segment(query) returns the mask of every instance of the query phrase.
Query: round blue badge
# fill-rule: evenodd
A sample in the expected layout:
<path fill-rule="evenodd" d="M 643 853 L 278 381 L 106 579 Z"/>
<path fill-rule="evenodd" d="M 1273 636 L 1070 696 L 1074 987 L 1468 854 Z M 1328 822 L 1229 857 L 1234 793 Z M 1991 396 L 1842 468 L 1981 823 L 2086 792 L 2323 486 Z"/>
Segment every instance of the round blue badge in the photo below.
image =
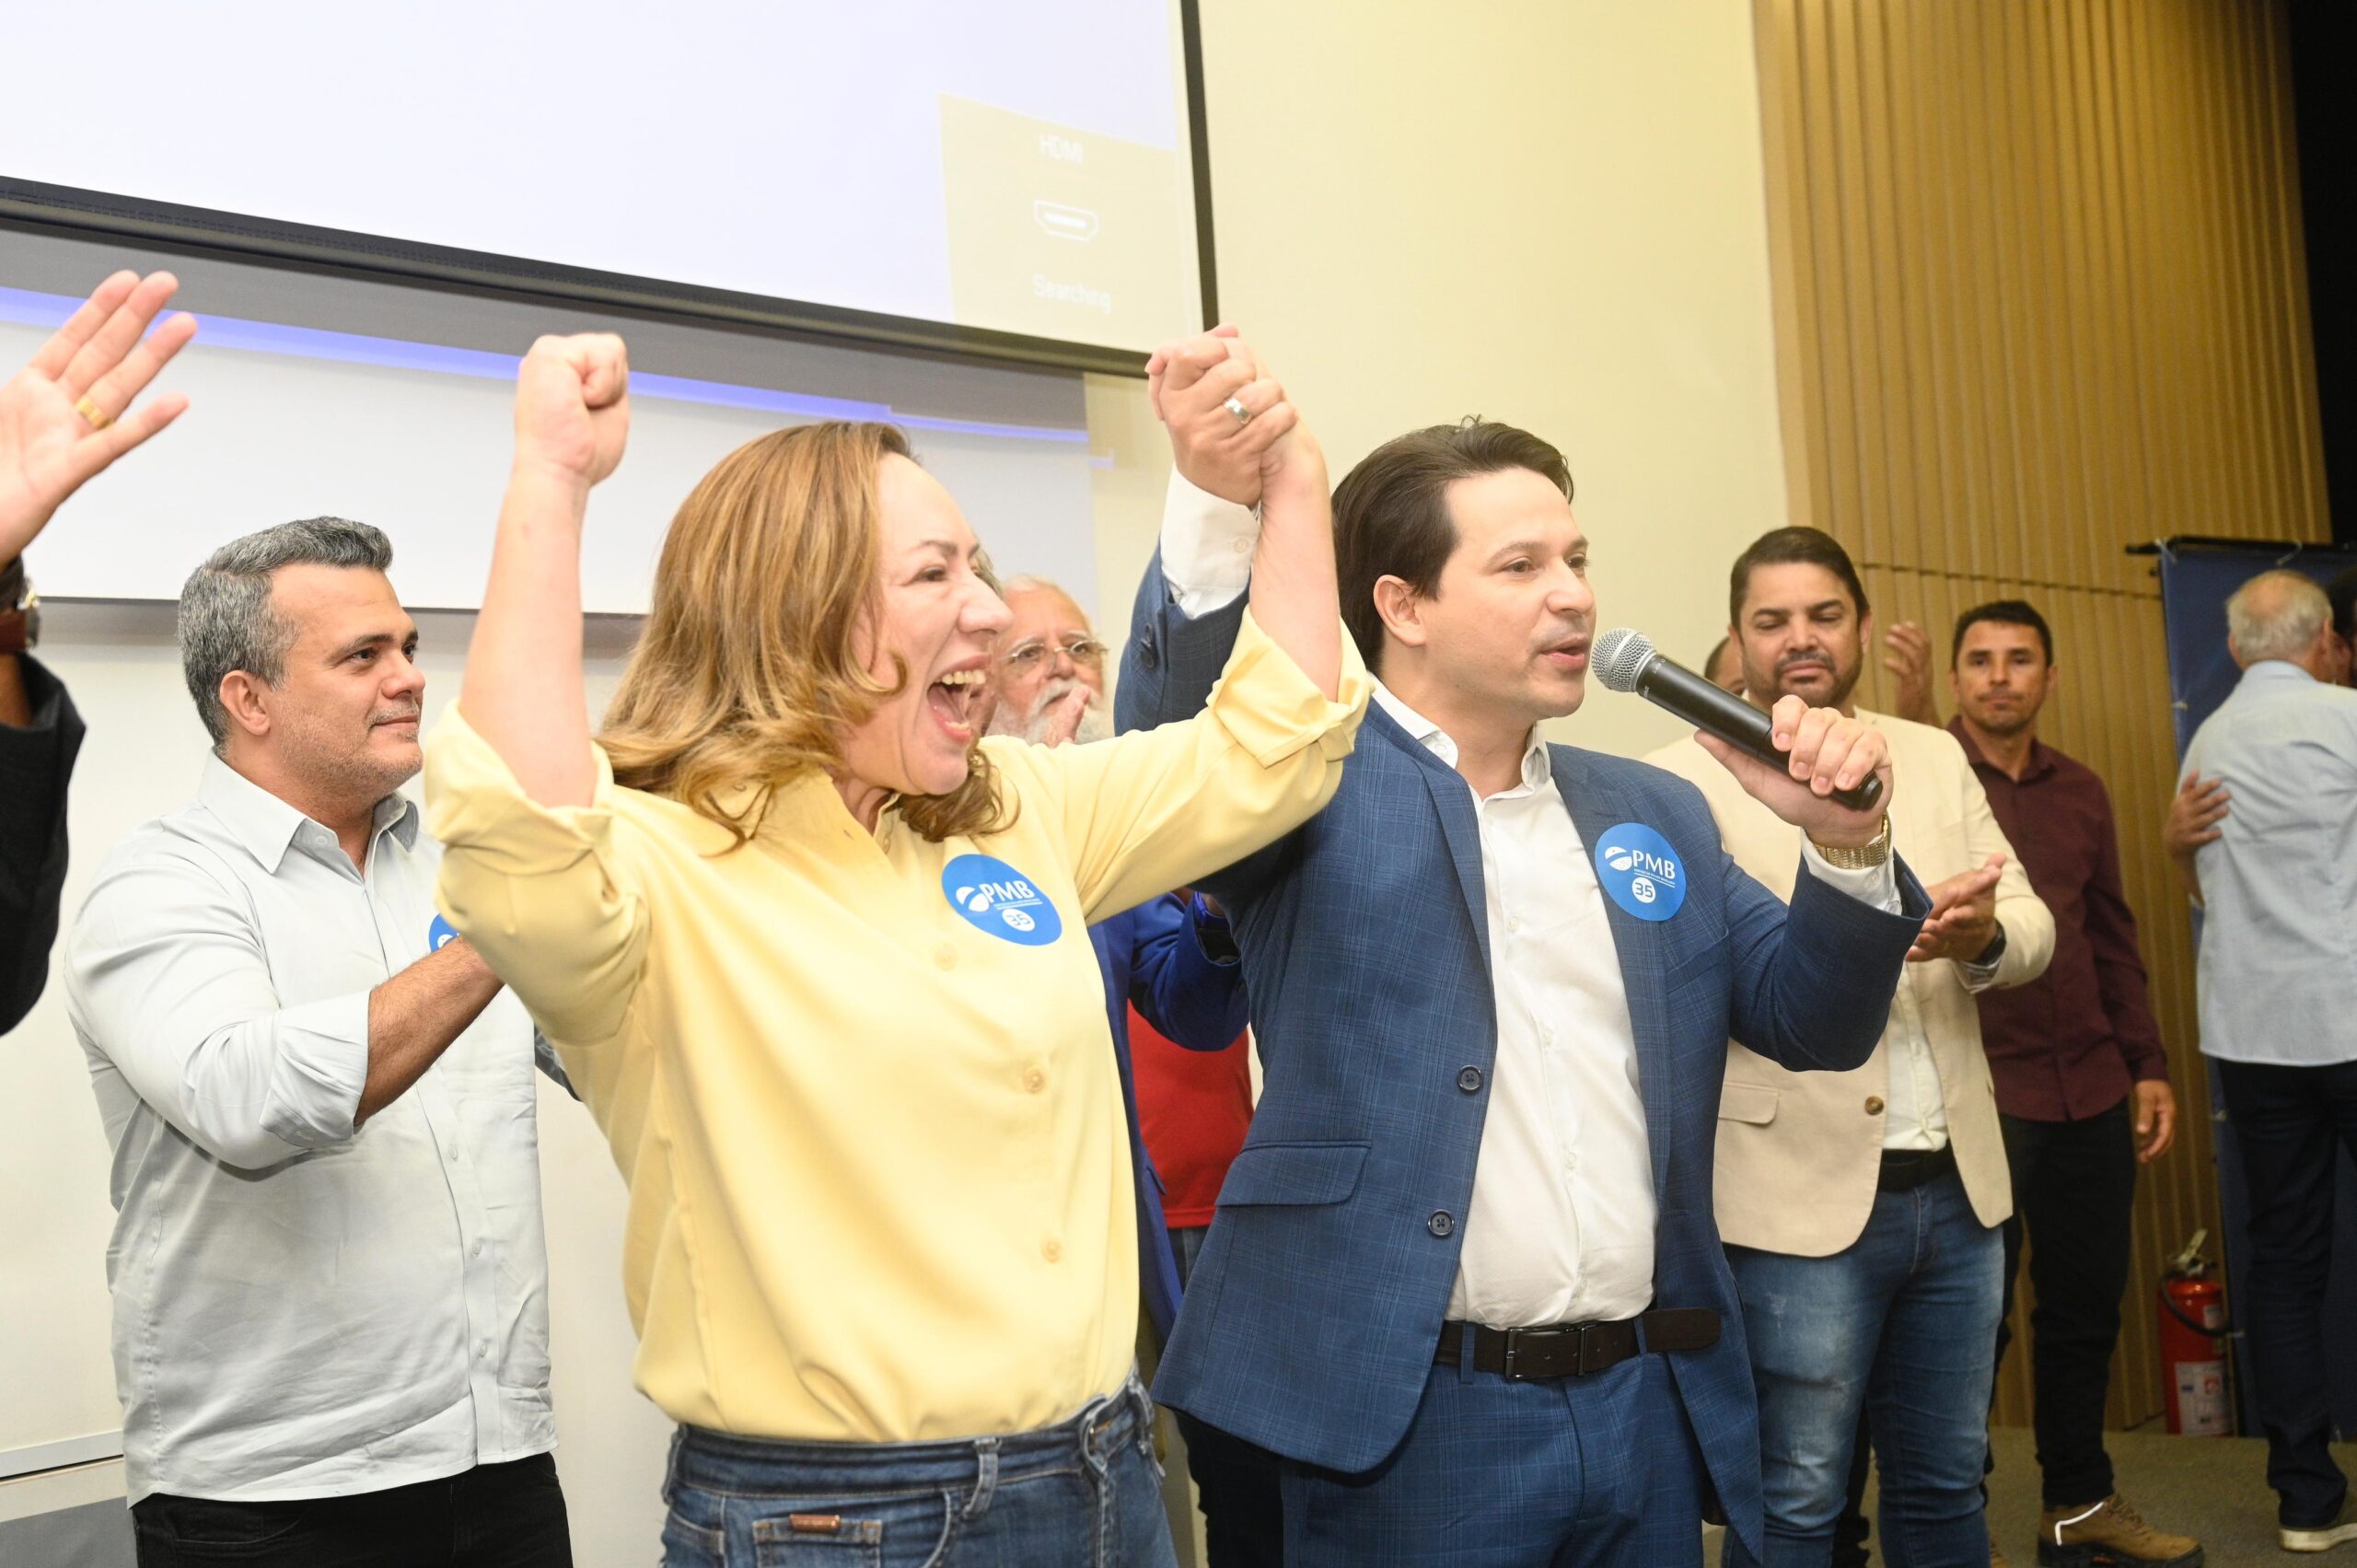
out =
<path fill-rule="evenodd" d="M 1064 928 L 1058 911 L 1030 878 L 1004 862 L 987 855 L 965 854 L 951 859 L 945 867 L 941 883 L 946 898 L 970 924 L 988 934 L 1017 945 L 1038 947 L 1056 942 Z"/>
<path fill-rule="evenodd" d="M 1682 905 L 1686 891 L 1687 874 L 1673 847 L 1662 835 L 1643 824 L 1631 822 L 1611 828 L 1599 838 L 1595 852 L 1596 870 L 1604 890 L 1627 913 L 1650 923 L 1669 920 Z"/>
<path fill-rule="evenodd" d="M 437 952 L 459 935 L 445 917 L 437 912 L 430 924 L 428 935 L 429 952 Z"/>

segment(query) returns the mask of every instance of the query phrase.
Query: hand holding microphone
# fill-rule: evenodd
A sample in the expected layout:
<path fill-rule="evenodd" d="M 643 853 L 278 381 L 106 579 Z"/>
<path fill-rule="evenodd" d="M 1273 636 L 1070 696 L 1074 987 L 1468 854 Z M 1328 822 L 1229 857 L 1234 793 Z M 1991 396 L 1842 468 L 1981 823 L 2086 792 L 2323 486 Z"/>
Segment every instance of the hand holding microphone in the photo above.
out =
<path fill-rule="evenodd" d="M 1701 730 L 1700 741 L 1751 795 L 1824 847 L 1863 847 L 1878 838 L 1892 788 L 1887 746 L 1880 732 L 1831 708 L 1809 708 L 1798 696 L 1784 696 L 1766 714 L 1660 655 L 1647 637 L 1625 627 L 1604 633 L 1594 644 L 1591 668 L 1608 690 L 1641 694 Z"/>

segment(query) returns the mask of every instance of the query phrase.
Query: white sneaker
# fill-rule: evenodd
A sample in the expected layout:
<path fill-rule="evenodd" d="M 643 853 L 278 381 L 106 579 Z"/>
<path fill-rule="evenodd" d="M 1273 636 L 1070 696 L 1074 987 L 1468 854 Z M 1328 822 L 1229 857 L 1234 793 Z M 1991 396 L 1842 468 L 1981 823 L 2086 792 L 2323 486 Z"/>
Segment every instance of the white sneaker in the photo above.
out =
<path fill-rule="evenodd" d="M 2357 1492 L 2345 1495 L 2342 1505 L 2333 1520 L 2323 1526 L 2308 1528 L 2281 1527 L 2278 1539 L 2283 1551 L 2296 1552 L 2322 1552 L 2340 1544 L 2357 1540 Z"/>

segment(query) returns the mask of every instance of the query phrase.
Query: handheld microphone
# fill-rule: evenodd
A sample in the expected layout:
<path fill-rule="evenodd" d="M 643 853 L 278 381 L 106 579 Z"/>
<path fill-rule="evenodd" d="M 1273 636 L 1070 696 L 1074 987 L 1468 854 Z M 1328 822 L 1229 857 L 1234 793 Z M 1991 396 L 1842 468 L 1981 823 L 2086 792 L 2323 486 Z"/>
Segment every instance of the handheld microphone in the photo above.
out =
<path fill-rule="evenodd" d="M 1789 771 L 1790 756 L 1774 746 L 1769 714 L 1659 654 L 1649 638 L 1632 629 L 1620 628 L 1605 632 L 1593 645 L 1590 662 L 1599 680 L 1611 691 L 1639 694 L 1694 726 L 1782 771 Z M 1872 810 L 1884 791 L 1881 777 L 1870 773 L 1858 786 L 1832 792 L 1831 798 L 1852 809 Z"/>

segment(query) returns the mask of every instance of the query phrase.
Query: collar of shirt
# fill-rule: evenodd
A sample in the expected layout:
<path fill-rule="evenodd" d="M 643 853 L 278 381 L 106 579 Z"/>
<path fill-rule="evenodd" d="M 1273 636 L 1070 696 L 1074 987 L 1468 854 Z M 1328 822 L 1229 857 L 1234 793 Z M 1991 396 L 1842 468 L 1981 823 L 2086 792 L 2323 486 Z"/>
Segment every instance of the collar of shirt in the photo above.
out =
<path fill-rule="evenodd" d="M 206 761 L 197 798 L 262 866 L 275 873 L 291 843 L 317 860 L 331 857 L 356 877 L 333 831 L 244 776 L 215 754 Z M 414 803 L 396 792 L 377 803 L 370 841 L 390 830 L 405 850 L 414 850 L 420 815 Z"/>
<path fill-rule="evenodd" d="M 1422 715 L 1378 680 L 1374 685 L 1374 700 L 1412 738 L 1454 770 L 1461 755 L 1457 742 L 1441 726 Z M 1528 735 L 1522 768 L 1523 789 L 1536 789 L 1552 775 L 1546 744 L 1534 726 Z"/>
<path fill-rule="evenodd" d="M 2266 659 L 2253 663 L 2245 669 L 2238 685 L 2278 683 L 2295 685 L 2318 686 L 2323 685 L 2303 666 L 2283 659 Z"/>
<path fill-rule="evenodd" d="M 2019 784 L 2026 784 L 2055 770 L 2057 763 L 2055 754 L 2040 741 L 2033 738 L 2026 764 L 2021 776 L 2010 782 Z M 1990 761 L 1976 742 L 1959 715 L 1951 719 L 1945 727 L 1957 739 L 1970 764 L 1977 770 L 1985 768 L 2003 772 L 1996 763 Z"/>

